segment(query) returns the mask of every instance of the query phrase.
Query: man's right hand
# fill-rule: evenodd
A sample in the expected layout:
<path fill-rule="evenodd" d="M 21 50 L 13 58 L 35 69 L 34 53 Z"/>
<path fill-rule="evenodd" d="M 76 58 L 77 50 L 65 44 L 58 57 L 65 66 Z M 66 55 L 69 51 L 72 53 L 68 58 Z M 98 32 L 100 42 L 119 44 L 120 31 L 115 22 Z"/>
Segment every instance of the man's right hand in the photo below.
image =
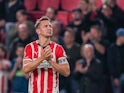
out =
<path fill-rule="evenodd" d="M 44 60 L 50 60 L 52 57 L 52 50 L 49 45 L 48 47 L 47 45 L 47 47 L 43 49 L 42 47 L 41 52 L 41 59 Z"/>

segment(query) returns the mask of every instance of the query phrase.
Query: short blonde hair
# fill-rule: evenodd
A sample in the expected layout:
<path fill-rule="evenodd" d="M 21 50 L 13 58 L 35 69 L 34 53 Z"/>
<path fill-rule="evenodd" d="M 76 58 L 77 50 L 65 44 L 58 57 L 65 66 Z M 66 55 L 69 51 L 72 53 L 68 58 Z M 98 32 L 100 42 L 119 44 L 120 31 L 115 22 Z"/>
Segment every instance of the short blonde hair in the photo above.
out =
<path fill-rule="evenodd" d="M 47 20 L 50 21 L 50 19 L 46 16 L 44 16 L 38 19 L 37 20 L 35 24 L 35 28 L 39 28 L 38 27 L 41 21 Z"/>

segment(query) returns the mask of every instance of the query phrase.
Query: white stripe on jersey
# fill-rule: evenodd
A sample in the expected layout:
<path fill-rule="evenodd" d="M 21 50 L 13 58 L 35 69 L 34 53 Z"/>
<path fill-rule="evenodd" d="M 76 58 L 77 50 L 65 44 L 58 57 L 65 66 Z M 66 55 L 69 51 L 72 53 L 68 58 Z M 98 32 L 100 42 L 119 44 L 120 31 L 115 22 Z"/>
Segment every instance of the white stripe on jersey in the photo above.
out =
<path fill-rule="evenodd" d="M 7 93 L 8 85 L 8 80 L 7 76 L 8 78 L 8 74 L 9 73 L 0 71 L 0 93 L 2 93 L 2 87 L 3 89 L 3 93 Z M 1 80 L 4 78 L 4 81 Z M 4 86 L 1 84 L 4 83 Z"/>
<path fill-rule="evenodd" d="M 41 72 L 42 74 L 41 69 L 37 69 L 38 73 L 38 78 L 37 83 L 38 93 L 40 93 L 41 89 L 41 83 L 40 85 L 41 77 Z M 38 57 L 42 56 L 41 55 L 41 48 L 42 47 L 38 46 Z"/>
<path fill-rule="evenodd" d="M 48 86 L 47 88 L 48 82 L 48 71 L 45 71 L 44 69 L 44 93 L 47 93 L 47 90 Z"/>
<path fill-rule="evenodd" d="M 2 74 L 0 72 L 0 93 L 2 93 Z"/>
<path fill-rule="evenodd" d="M 41 89 L 41 83 L 40 85 L 41 76 L 41 72 L 42 74 L 41 69 L 36 70 L 38 71 L 38 75 L 37 86 L 38 90 L 37 88 L 38 92 L 39 93 L 40 93 Z"/>
<path fill-rule="evenodd" d="M 56 72 L 53 68 L 53 86 L 52 90 L 53 88 L 52 93 L 55 93 L 56 81 L 57 83 L 56 78 Z M 55 43 L 53 50 L 53 59 L 56 63 L 57 62 L 56 59 L 56 54 L 55 53 L 57 45 Z"/>
<path fill-rule="evenodd" d="M 29 93 L 33 93 L 33 80 L 34 76 L 33 73 L 31 73 L 29 81 L 29 90 L 28 88 Z"/>

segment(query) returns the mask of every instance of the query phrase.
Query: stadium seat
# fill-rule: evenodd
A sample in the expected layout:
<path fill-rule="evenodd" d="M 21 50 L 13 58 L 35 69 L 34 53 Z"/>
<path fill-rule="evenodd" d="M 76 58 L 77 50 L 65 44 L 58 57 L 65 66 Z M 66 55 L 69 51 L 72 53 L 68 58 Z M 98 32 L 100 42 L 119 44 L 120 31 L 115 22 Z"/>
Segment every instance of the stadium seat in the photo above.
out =
<path fill-rule="evenodd" d="M 27 11 L 31 11 L 35 9 L 37 1 L 38 0 L 24 0 L 24 5 Z"/>
<path fill-rule="evenodd" d="M 117 0 L 118 2 L 119 7 L 123 10 L 124 10 L 124 0 Z"/>
<path fill-rule="evenodd" d="M 68 23 L 69 17 L 69 13 L 66 11 L 59 11 L 57 14 L 57 15 L 56 19 L 59 20 L 65 27 Z"/>
<path fill-rule="evenodd" d="M 41 11 L 32 11 L 28 12 L 31 16 L 34 22 L 41 17 L 45 15 L 45 12 Z"/>
<path fill-rule="evenodd" d="M 71 11 L 75 8 L 79 6 L 80 0 L 61 0 L 61 5 L 62 9 L 67 11 Z"/>
<path fill-rule="evenodd" d="M 45 10 L 49 7 L 52 7 L 56 9 L 60 8 L 59 7 L 60 0 L 38 0 L 38 9 L 43 11 L 47 11 Z"/>

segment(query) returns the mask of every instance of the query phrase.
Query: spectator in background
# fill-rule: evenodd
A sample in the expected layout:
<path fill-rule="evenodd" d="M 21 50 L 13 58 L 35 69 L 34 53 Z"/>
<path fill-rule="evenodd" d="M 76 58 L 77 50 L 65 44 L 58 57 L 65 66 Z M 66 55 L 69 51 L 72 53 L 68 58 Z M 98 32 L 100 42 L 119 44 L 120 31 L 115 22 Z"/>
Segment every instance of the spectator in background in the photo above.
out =
<path fill-rule="evenodd" d="M 63 39 L 61 35 L 62 31 L 62 27 L 60 22 L 58 21 L 52 21 L 52 27 L 54 32 L 53 33 L 53 37 L 52 35 L 51 40 L 59 44 L 63 45 Z"/>
<path fill-rule="evenodd" d="M 83 16 L 87 15 L 88 14 L 90 10 L 89 5 L 89 0 L 80 0 L 80 5 L 79 6 L 82 11 Z"/>
<path fill-rule="evenodd" d="M 67 26 L 67 27 L 72 29 L 74 31 L 75 35 L 76 39 L 75 37 L 76 42 L 81 43 L 79 44 L 83 43 L 81 41 L 81 32 L 84 28 L 84 24 L 82 20 L 82 13 L 81 9 L 77 8 L 75 9 L 73 9 L 72 12 L 72 22 L 70 22 Z"/>
<path fill-rule="evenodd" d="M 118 27 L 118 28 L 123 27 L 124 27 L 124 11 L 118 6 L 117 1 L 117 0 L 107 0 L 106 2 L 112 9 L 112 17 L 116 20 Z"/>
<path fill-rule="evenodd" d="M 104 87 L 103 84 L 104 83 L 103 78 L 103 69 L 102 64 L 100 60 L 96 58 L 94 52 L 95 52 L 93 46 L 90 44 L 85 44 L 85 45 L 81 47 L 81 54 L 82 58 L 78 61 L 76 63 L 75 71 L 76 77 L 79 76 L 80 76 L 80 92 L 78 93 L 105 93 Z"/>
<path fill-rule="evenodd" d="M 104 23 L 107 31 L 106 32 L 106 37 L 105 38 L 111 42 L 114 42 L 116 38 L 115 34 L 116 28 L 117 30 L 117 26 L 116 22 L 112 17 L 112 10 L 111 8 L 108 4 L 104 4 L 102 7 L 101 12 L 98 16 L 101 20 L 102 18 L 102 20 Z"/>
<path fill-rule="evenodd" d="M 46 16 L 49 17 L 51 21 L 57 20 L 55 19 L 57 14 L 57 10 L 55 8 L 51 7 L 50 7 L 48 8 L 47 8 L 46 12 Z"/>
<path fill-rule="evenodd" d="M 9 33 L 8 31 L 6 41 L 7 47 L 9 45 L 11 41 L 17 37 L 17 31 L 18 33 L 17 29 L 18 31 L 18 26 L 21 24 L 26 24 L 28 28 L 31 35 L 31 37 L 32 35 L 34 39 L 35 38 L 35 34 L 34 30 L 35 32 L 34 23 L 33 22 L 29 20 L 29 16 L 27 12 L 24 10 L 18 10 L 16 14 L 17 21 L 15 25 L 14 23 L 14 25 L 10 30 L 9 28 Z"/>
<path fill-rule="evenodd" d="M 95 25 L 91 27 L 90 31 L 90 35 L 89 38 L 90 36 L 90 41 L 93 45 L 95 49 L 95 53 L 96 57 L 100 60 L 103 66 L 103 68 L 104 74 L 103 72 L 104 76 L 104 84 L 103 84 L 106 89 L 106 93 L 110 93 L 111 91 L 111 89 L 110 76 L 108 72 L 109 72 L 107 60 L 107 49 L 109 45 L 109 44 L 108 40 L 104 39 L 103 39 L 102 35 L 103 37 L 102 31 L 100 27 L 96 25 Z"/>
<path fill-rule="evenodd" d="M 16 12 L 21 9 L 24 9 L 23 3 L 19 0 L 5 0 L 5 13 L 6 27 L 5 25 L 7 36 L 5 37 L 8 37 L 8 33 L 11 33 L 10 30 L 11 29 L 14 27 L 16 20 Z M 7 40 L 6 43 L 7 48 L 9 44 Z M 8 40 L 9 40 L 9 39 L 8 38 Z"/>
<path fill-rule="evenodd" d="M 13 40 L 10 46 L 10 59 L 12 59 L 16 57 L 15 51 L 17 50 L 15 50 L 18 45 L 19 44 L 23 44 L 24 46 L 29 43 L 33 40 L 30 34 L 30 32 L 26 24 L 20 24 L 18 27 L 18 37 Z"/>
<path fill-rule="evenodd" d="M 6 51 L 5 46 L 2 44 L 0 44 L 0 86 L 1 84 L 0 89 L 0 93 L 8 93 L 7 89 L 8 91 L 8 77 L 9 69 L 11 65 L 10 61 L 5 59 Z"/>
<path fill-rule="evenodd" d="M 24 9 L 23 3 L 19 0 L 6 0 L 5 5 L 5 13 L 6 21 L 9 22 L 16 22 L 16 12 L 21 9 Z"/>
<path fill-rule="evenodd" d="M 119 28 L 116 33 L 117 38 L 115 43 L 114 43 L 109 47 L 108 52 L 108 61 L 110 69 L 110 71 L 113 83 L 113 87 L 114 93 L 124 93 L 124 28 Z"/>
<path fill-rule="evenodd" d="M 66 32 L 65 30 L 64 37 L 64 46 L 63 46 L 66 52 L 67 56 L 67 58 L 69 62 L 71 73 L 71 75 L 67 78 L 63 78 L 65 77 L 60 76 L 60 90 L 62 91 L 64 88 L 67 92 L 68 93 L 76 93 L 78 89 L 78 84 L 76 80 L 74 80 L 73 73 L 74 72 L 75 64 L 76 60 L 80 57 L 80 45 L 75 42 L 75 35 L 73 31 L 74 30 L 67 30 Z"/>
<path fill-rule="evenodd" d="M 16 21 L 16 26 L 17 28 L 19 24 L 26 24 L 27 25 L 31 35 L 33 36 L 34 34 L 35 29 L 33 21 L 30 20 L 29 15 L 25 10 L 21 10 L 17 11 L 16 15 L 17 23 Z"/>
<path fill-rule="evenodd" d="M 18 56 L 13 59 L 12 60 L 11 72 L 9 74 L 9 78 L 11 81 L 12 89 L 11 90 L 12 92 L 10 93 L 28 93 L 28 78 L 27 80 L 28 77 L 23 74 L 22 71 L 22 65 L 24 50 L 24 46 L 20 44 L 20 45 L 17 46 L 16 53 L 16 55 Z"/>
<path fill-rule="evenodd" d="M 5 42 L 6 37 L 5 26 L 5 20 L 1 19 L 3 20 L 0 19 L 0 42 L 4 44 Z"/>

